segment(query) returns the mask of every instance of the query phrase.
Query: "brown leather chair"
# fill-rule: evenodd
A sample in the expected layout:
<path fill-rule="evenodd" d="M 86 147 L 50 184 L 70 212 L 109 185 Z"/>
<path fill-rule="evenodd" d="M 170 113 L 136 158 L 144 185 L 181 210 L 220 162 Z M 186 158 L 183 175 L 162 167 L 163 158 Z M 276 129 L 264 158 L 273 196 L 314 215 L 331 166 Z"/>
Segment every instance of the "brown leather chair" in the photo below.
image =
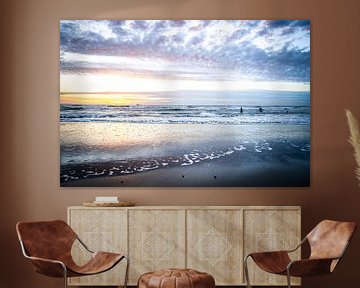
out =
<path fill-rule="evenodd" d="M 28 222 L 21 222 L 17 223 L 16 228 L 22 251 L 25 257 L 30 259 L 36 271 L 46 276 L 64 278 L 64 284 L 67 288 L 67 277 L 71 277 L 86 276 L 101 273 L 111 269 L 123 259 L 126 259 L 127 263 L 124 284 L 124 288 L 126 288 L 128 276 L 129 259 L 126 255 L 106 252 L 93 252 L 85 245 L 67 223 L 61 220 L 56 220 L 52 221 Z M 91 258 L 84 266 L 78 266 L 74 261 L 71 255 L 71 249 L 73 244 L 77 239 L 84 247 L 88 251 L 92 254 Z"/>
<path fill-rule="evenodd" d="M 249 280 L 247 261 L 250 256 L 258 266 L 263 270 L 270 273 L 282 275 L 286 275 L 289 288 L 291 287 L 290 276 L 299 277 L 321 275 L 328 274 L 334 271 L 335 268 L 343 256 L 356 229 L 356 223 L 352 222 L 341 222 L 328 220 L 324 220 L 317 225 L 301 242 L 297 247 L 291 250 L 281 251 L 275 251 L 251 253 L 244 258 L 244 269 L 247 287 L 251 287 Z M 306 259 L 292 261 L 288 254 L 295 251 L 307 241 L 309 243 L 311 251 L 310 257 Z"/>

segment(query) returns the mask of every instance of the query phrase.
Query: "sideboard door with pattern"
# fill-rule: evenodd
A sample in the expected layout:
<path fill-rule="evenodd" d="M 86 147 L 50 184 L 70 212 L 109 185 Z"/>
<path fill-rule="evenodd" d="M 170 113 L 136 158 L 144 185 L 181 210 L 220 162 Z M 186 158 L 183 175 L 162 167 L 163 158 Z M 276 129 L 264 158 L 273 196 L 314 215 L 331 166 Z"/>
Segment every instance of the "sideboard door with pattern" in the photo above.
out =
<path fill-rule="evenodd" d="M 242 248 L 242 233 L 242 210 L 207 209 L 205 210 L 187 210 L 187 267 L 195 269 L 199 271 L 205 271 L 213 275 L 217 285 L 238 285 L 242 283 L 242 262 L 243 257 Z"/>
<path fill-rule="evenodd" d="M 135 209 L 133 210 L 129 209 L 129 256 L 131 260 L 131 266 L 129 278 L 129 283 L 135 286 L 140 275 L 147 272 L 168 268 L 185 268 L 185 210 L 175 209 Z"/>
<path fill-rule="evenodd" d="M 127 214 L 126 209 L 105 209 L 101 208 L 97 209 L 69 209 L 68 214 L 68 223 L 90 249 L 94 251 L 102 251 L 120 253 L 127 253 Z M 97 285 L 101 286 L 108 285 L 123 285 L 126 263 L 122 260 L 117 266 L 107 272 L 91 276 L 69 278 L 69 285 Z M 76 241 L 72 250 L 73 257 L 76 263 L 83 264 L 87 262 L 89 258 L 89 253 Z"/>
<path fill-rule="evenodd" d="M 295 248 L 299 244 L 301 236 L 300 225 L 300 209 L 273 209 L 246 209 L 244 212 L 244 254 L 247 255 L 252 252 L 284 250 Z M 286 277 L 267 273 L 263 271 L 249 258 L 249 271 L 250 283 L 253 285 L 286 285 Z M 293 253 L 293 258 L 300 259 L 300 249 Z M 292 278 L 292 284 L 297 285 L 301 283 L 299 278 Z"/>

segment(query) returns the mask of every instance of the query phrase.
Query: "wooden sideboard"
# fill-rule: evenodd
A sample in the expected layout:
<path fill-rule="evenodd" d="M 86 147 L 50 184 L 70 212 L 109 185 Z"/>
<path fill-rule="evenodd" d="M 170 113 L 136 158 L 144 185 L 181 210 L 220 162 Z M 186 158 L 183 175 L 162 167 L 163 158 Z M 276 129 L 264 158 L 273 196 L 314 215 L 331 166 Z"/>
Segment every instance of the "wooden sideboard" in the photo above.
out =
<path fill-rule="evenodd" d="M 243 270 L 243 257 L 251 252 L 294 248 L 301 241 L 301 208 L 297 206 L 158 206 L 143 206 L 120 208 L 108 207 L 90 208 L 82 207 L 68 207 L 68 223 L 92 250 L 110 251 L 129 254 L 130 262 L 129 285 L 136 285 L 140 275 L 146 272 L 167 268 L 181 268 L 186 267 L 210 273 L 214 276 L 217 285 L 246 285 Z M 69 285 L 122 285 L 126 263 L 121 263 L 117 267 L 105 273 L 92 276 L 70 278 Z M 255 266 L 253 262 L 249 261 L 250 280 L 253 285 L 286 285 L 286 277 L 265 273 Z M 72 252 L 74 259 L 79 263 L 83 263 L 88 260 L 89 255 L 79 244 L 75 242 Z M 300 280 L 296 277 L 292 281 L 294 285 L 300 285 Z M 300 259 L 300 249 L 293 256 Z"/>

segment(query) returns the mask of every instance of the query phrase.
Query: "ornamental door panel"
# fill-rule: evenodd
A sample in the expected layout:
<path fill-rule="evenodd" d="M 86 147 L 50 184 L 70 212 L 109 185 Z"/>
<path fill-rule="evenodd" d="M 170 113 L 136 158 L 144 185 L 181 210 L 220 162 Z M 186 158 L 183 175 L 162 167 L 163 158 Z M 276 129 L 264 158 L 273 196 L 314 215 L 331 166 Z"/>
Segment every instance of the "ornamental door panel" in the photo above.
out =
<path fill-rule="evenodd" d="M 246 255 L 252 252 L 272 251 L 294 249 L 300 242 L 301 235 L 300 224 L 300 209 L 273 209 L 249 209 L 244 211 L 244 254 Z M 248 259 L 250 283 L 253 285 L 286 285 L 287 282 L 286 277 L 264 272 L 254 263 L 252 259 Z M 291 258 L 293 259 L 300 259 L 301 255 L 301 250 L 299 249 L 294 253 L 292 253 Z M 298 286 L 301 282 L 299 278 L 292 278 L 291 283 Z"/>
<path fill-rule="evenodd" d="M 169 268 L 185 268 L 185 210 L 174 209 L 174 210 L 157 209 L 129 210 L 129 256 L 131 260 L 130 279 L 130 283 L 136 284 L 140 275 L 147 272 Z"/>
<path fill-rule="evenodd" d="M 89 209 L 69 210 L 68 219 L 68 223 L 88 247 L 93 251 L 102 251 L 127 254 L 127 214 L 125 209 L 100 209 Z M 91 276 L 77 277 L 71 277 L 68 281 L 70 285 L 123 285 L 126 266 L 126 261 L 122 261 L 112 269 L 106 272 Z M 77 240 L 72 247 L 72 254 L 75 262 L 81 265 L 86 263 L 91 258 L 89 253 Z"/>
<path fill-rule="evenodd" d="M 238 285 L 242 283 L 242 262 L 243 257 L 242 248 L 242 210 L 223 210 L 219 209 L 213 210 L 208 209 L 204 210 L 187 210 L 187 266 L 199 271 L 205 271 L 213 275 L 215 279 L 216 285 Z"/>

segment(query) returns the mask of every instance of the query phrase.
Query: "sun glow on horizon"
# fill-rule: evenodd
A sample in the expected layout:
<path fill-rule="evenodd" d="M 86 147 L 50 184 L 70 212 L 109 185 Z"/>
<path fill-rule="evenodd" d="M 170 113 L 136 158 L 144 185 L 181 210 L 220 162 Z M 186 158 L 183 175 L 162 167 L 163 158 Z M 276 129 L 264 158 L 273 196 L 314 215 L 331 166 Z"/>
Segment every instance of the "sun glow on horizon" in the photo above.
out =
<path fill-rule="evenodd" d="M 199 96 L 203 98 L 202 102 L 207 104 L 211 103 L 233 103 L 237 101 L 227 100 L 222 96 L 230 93 L 239 95 L 237 102 L 241 103 L 243 97 L 239 94 L 249 93 L 249 96 L 253 91 L 278 92 L 286 92 L 295 93 L 299 92 L 310 93 L 310 83 L 289 82 L 279 81 L 240 81 L 221 81 L 187 80 L 159 79 L 135 77 L 122 77 L 118 75 L 104 74 L 100 75 L 96 74 L 90 75 L 61 75 L 61 82 L 60 103 L 71 105 L 111 105 L 116 106 L 139 105 L 164 105 L 184 103 L 186 98 L 189 103 L 195 103 L 194 93 L 197 93 L 195 97 L 199 98 Z M 170 96 L 177 92 L 179 99 Z M 213 97 L 214 92 L 221 95 L 221 97 Z"/>
<path fill-rule="evenodd" d="M 148 94 L 124 93 L 60 93 L 60 104 L 75 105 L 110 105 L 117 106 L 140 105 L 145 105 L 155 103 L 160 104 L 165 100 L 159 96 Z"/>

